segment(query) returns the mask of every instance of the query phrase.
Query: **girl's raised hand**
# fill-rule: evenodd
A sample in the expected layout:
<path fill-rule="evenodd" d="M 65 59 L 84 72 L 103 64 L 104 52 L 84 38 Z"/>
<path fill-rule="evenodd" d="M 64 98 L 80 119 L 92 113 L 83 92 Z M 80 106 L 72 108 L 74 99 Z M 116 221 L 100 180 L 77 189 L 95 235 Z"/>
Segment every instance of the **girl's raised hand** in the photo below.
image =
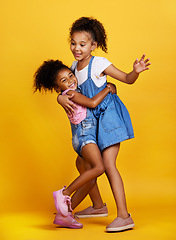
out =
<path fill-rule="evenodd" d="M 133 65 L 133 68 L 135 72 L 139 74 L 140 73 L 144 71 L 149 69 L 149 67 L 148 67 L 151 63 L 149 62 L 149 58 L 145 59 L 145 54 L 143 54 L 143 55 L 140 60 L 140 62 L 137 58 Z"/>
<path fill-rule="evenodd" d="M 75 104 L 71 101 L 70 100 L 72 97 L 73 99 L 74 94 L 70 95 L 60 95 L 57 97 L 57 101 L 65 110 L 67 114 L 72 115 L 74 113 L 74 109 L 77 108 Z"/>

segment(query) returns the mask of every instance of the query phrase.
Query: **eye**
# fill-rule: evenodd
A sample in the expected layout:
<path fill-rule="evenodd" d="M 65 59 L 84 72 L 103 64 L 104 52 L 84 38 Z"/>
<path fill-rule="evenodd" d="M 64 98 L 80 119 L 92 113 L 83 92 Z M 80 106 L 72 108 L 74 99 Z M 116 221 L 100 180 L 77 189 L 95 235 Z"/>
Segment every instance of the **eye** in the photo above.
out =
<path fill-rule="evenodd" d="M 80 44 L 81 47 L 84 47 L 86 45 L 84 44 Z"/>
<path fill-rule="evenodd" d="M 71 42 L 71 45 L 75 45 L 75 43 L 73 42 Z"/>
<path fill-rule="evenodd" d="M 69 76 L 70 78 L 74 76 L 73 72 L 72 74 L 71 72 Z"/>
<path fill-rule="evenodd" d="M 61 83 L 62 81 L 62 83 L 66 82 L 66 79 L 62 79 Z"/>

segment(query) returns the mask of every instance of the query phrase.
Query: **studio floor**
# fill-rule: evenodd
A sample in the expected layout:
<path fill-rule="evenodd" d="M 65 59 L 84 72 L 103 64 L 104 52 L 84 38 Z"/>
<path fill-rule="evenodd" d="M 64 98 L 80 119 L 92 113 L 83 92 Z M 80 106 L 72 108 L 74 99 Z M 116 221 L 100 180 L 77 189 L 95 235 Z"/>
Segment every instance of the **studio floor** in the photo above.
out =
<path fill-rule="evenodd" d="M 62 228 L 52 223 L 54 218 L 54 214 L 49 212 L 21 213 L 10 213 L 2 214 L 0 218 L 0 235 L 1 233 L 0 240 L 41 240 L 70 239 L 74 238 L 78 240 L 86 239 L 90 239 L 92 240 L 97 238 L 102 240 L 106 239 L 111 240 L 109 239 L 127 240 L 125 239 L 134 240 L 138 239 L 143 240 L 175 240 L 176 238 L 175 228 L 176 224 L 176 219 L 173 213 L 173 206 L 165 205 L 159 206 L 152 206 L 152 208 L 145 206 L 141 207 L 137 207 L 133 209 L 133 218 L 135 222 L 136 227 L 132 230 L 116 233 L 106 233 L 105 228 L 116 216 L 110 213 L 108 217 L 102 218 L 97 218 L 81 219 L 80 222 L 84 225 L 83 229 L 74 229 Z"/>

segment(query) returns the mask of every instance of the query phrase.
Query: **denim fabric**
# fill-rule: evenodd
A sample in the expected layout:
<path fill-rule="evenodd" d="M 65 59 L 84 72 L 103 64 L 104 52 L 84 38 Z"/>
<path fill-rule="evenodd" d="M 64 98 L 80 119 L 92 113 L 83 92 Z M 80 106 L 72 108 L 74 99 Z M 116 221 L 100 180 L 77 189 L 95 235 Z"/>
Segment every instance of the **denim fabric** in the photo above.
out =
<path fill-rule="evenodd" d="M 117 95 L 109 93 L 99 105 L 94 109 L 92 111 L 94 115 L 97 120 L 98 127 L 97 128 L 97 140 L 99 149 L 102 151 L 106 148 L 113 145 L 123 141 L 134 137 L 133 128 L 131 122 L 130 116 L 125 106 Z M 92 62 L 94 57 L 92 57 L 89 63 L 88 70 L 88 79 L 79 86 L 81 90 L 82 94 L 90 98 L 94 96 L 99 92 L 105 88 L 107 83 L 100 87 L 97 87 L 91 78 L 91 74 Z"/>
<path fill-rule="evenodd" d="M 98 146 L 101 151 L 108 147 L 123 141 L 134 137 L 133 129 L 129 115 L 129 114 L 126 108 L 120 100 L 117 95 L 112 95 L 112 99 L 116 96 L 116 101 L 110 101 L 105 110 L 100 113 L 98 120 L 98 132 L 97 136 L 98 142 Z M 123 111 L 121 111 L 121 106 L 123 106 Z"/>
<path fill-rule="evenodd" d="M 75 151 L 81 156 L 81 151 L 82 149 L 86 144 L 93 143 L 97 144 L 96 138 L 97 128 L 97 121 L 92 112 L 90 109 L 87 109 L 87 116 L 83 121 L 76 125 L 71 123 L 72 135 L 72 144 Z"/>

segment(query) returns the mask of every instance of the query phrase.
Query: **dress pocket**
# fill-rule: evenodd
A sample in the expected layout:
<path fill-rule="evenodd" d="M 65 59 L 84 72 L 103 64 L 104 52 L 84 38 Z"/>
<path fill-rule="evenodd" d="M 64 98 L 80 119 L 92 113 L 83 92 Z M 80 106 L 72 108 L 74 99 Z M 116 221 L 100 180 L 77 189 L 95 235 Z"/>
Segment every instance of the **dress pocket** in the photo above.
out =
<path fill-rule="evenodd" d="M 115 108 L 109 108 L 111 109 L 106 109 L 105 111 L 101 113 L 100 120 L 100 122 L 106 133 L 107 132 L 112 131 L 118 128 L 121 128 L 122 126 L 121 121 L 117 112 Z"/>

